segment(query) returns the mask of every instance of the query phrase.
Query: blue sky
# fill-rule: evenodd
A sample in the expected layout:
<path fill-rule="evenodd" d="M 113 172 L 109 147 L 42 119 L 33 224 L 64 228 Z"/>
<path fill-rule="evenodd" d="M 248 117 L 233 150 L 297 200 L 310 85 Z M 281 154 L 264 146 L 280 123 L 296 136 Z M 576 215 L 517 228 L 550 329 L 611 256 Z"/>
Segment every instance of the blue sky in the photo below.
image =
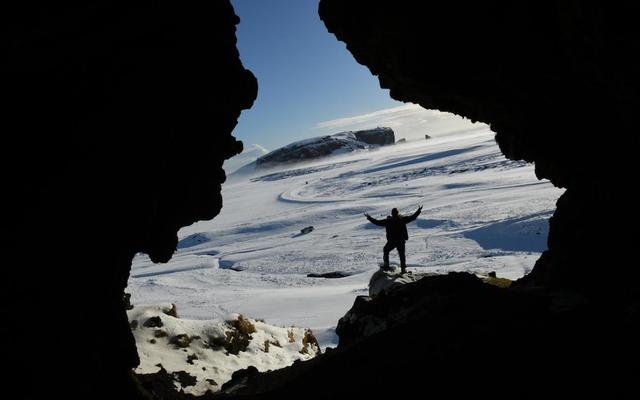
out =
<path fill-rule="evenodd" d="M 404 104 L 390 99 L 387 91 L 380 88 L 376 77 L 372 76 L 367 68 L 357 63 L 346 49 L 345 45 L 328 32 L 317 14 L 318 0 L 231 0 L 235 10 L 241 21 L 237 27 L 238 47 L 243 65 L 252 71 L 258 80 L 258 96 L 252 109 L 243 111 L 238 124 L 233 134 L 247 146 L 257 143 L 271 150 L 296 140 L 328 133 L 318 131 L 318 125 L 324 121 L 363 114 Z"/>

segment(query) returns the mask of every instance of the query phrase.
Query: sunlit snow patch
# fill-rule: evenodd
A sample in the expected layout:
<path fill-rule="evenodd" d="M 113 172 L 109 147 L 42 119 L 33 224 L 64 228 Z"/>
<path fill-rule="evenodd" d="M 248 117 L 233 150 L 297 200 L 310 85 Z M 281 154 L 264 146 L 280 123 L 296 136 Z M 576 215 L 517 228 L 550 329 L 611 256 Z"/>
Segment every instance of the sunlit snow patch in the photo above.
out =
<path fill-rule="evenodd" d="M 127 313 L 136 342 L 140 359 L 140 365 L 135 372 L 139 374 L 157 373 L 161 366 L 171 375 L 176 376 L 176 389 L 197 395 L 204 394 L 207 390 L 218 391 L 222 385 L 230 379 L 234 371 L 252 366 L 261 371 L 279 369 L 290 365 L 297 360 L 309 360 L 321 352 L 315 338 L 309 329 L 290 327 L 277 327 L 258 320 L 246 318 L 238 314 L 233 314 L 229 320 L 190 320 L 177 318 L 174 304 L 162 304 L 160 305 L 136 306 Z M 175 373 L 183 370 L 195 379 L 195 383 L 184 387 L 179 382 Z"/>

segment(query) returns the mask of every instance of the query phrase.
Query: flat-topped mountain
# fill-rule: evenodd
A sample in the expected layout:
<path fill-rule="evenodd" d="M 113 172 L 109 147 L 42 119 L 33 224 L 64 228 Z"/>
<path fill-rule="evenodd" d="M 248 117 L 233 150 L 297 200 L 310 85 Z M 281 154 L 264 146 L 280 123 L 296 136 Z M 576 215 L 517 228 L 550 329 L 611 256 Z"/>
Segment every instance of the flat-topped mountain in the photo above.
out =
<path fill-rule="evenodd" d="M 378 128 L 356 131 L 349 131 L 297 141 L 273 151 L 260 157 L 256 161 L 256 168 L 266 168 L 282 164 L 288 164 L 316 159 L 329 156 L 347 153 L 357 150 L 364 150 L 373 147 L 389 145 L 395 143 L 395 135 L 393 129 L 386 127 L 376 127 Z"/>

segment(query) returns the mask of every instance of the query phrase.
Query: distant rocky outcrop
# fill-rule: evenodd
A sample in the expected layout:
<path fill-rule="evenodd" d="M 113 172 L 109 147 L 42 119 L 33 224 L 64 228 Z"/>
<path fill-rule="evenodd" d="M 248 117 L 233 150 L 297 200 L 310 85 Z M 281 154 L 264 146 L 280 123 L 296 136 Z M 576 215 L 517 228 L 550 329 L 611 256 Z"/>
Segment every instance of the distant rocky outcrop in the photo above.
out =
<path fill-rule="evenodd" d="M 377 127 L 377 128 L 365 130 L 361 130 L 353 132 L 357 140 L 368 144 L 377 145 L 383 146 L 393 144 L 395 143 L 395 136 L 394 132 L 391 128 L 385 127 Z"/>
<path fill-rule="evenodd" d="M 255 165 L 256 169 L 273 167 L 280 165 L 309 161 L 333 155 L 343 154 L 359 150 L 369 149 L 375 146 L 385 146 L 395 143 L 395 134 L 391 128 L 383 127 L 379 127 L 373 129 L 342 132 L 330 135 L 301 140 L 275 150 L 258 158 Z"/>

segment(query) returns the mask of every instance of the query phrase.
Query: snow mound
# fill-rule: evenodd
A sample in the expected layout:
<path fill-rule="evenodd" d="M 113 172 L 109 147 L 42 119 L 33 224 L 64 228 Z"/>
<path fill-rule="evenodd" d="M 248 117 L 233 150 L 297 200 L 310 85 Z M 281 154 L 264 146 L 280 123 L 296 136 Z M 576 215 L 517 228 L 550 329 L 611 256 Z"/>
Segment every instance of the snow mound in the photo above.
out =
<path fill-rule="evenodd" d="M 127 312 L 136 342 L 141 363 L 135 372 L 139 374 L 157 373 L 162 368 L 176 377 L 175 383 L 176 389 L 196 395 L 201 395 L 208 390 L 215 392 L 219 390 L 222 384 L 230 380 L 234 371 L 252 366 L 261 371 L 279 369 L 290 365 L 297 360 L 308 360 L 321 353 L 318 344 L 310 329 L 274 326 L 258 320 L 246 318 L 238 314 L 233 314 L 229 320 L 193 320 L 181 319 L 177 317 L 175 306 L 171 304 L 136 306 Z M 180 370 L 189 375 L 192 383 L 185 387 L 180 382 L 179 376 L 184 375 Z"/>

